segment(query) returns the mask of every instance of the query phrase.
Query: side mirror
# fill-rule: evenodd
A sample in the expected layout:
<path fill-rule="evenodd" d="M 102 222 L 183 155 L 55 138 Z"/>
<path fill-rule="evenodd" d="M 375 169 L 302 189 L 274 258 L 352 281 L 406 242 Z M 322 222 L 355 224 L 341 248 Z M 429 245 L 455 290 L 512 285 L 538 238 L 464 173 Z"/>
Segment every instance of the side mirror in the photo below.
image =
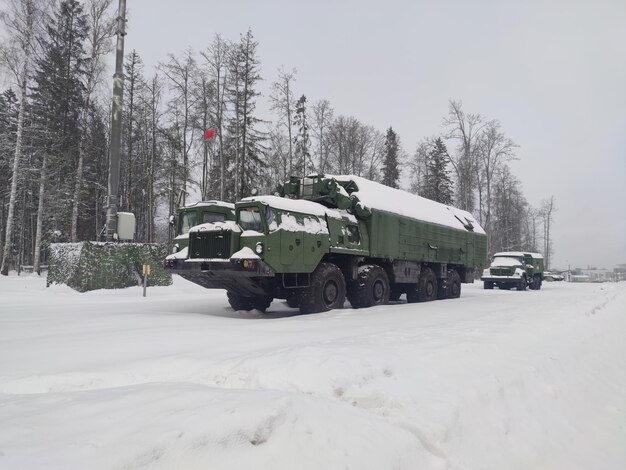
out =
<path fill-rule="evenodd" d="M 169 218 L 169 224 L 170 226 L 174 226 L 175 224 L 176 219 L 174 215 L 170 215 Z"/>

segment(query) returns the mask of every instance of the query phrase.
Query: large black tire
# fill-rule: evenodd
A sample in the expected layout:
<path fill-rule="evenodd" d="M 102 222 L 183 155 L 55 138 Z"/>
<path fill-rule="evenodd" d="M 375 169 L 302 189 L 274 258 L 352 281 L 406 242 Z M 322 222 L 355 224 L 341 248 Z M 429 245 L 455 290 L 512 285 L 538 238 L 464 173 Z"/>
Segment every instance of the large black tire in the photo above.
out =
<path fill-rule="evenodd" d="M 494 283 L 490 281 L 485 281 L 484 284 L 484 289 L 487 289 L 492 290 L 494 287 Z"/>
<path fill-rule="evenodd" d="M 335 264 L 323 262 L 319 264 L 311 276 L 311 283 L 309 288 L 303 290 L 299 297 L 299 304 L 300 312 L 304 314 L 314 313 L 327 311 L 333 309 L 342 308 L 346 297 L 346 286 L 344 277 L 340 269 Z"/>
<path fill-rule="evenodd" d="M 525 291 L 527 287 L 527 279 L 525 275 L 522 275 L 522 276 L 516 286 L 518 291 Z"/>
<path fill-rule="evenodd" d="M 291 308 L 298 308 L 300 300 L 299 299 L 299 295 L 296 293 L 292 293 L 286 300 L 287 305 Z"/>
<path fill-rule="evenodd" d="M 447 298 L 459 298 L 461 294 L 461 279 L 458 271 L 454 270 L 450 270 L 448 273 L 448 279 L 447 281 L 448 285 L 447 294 Z"/>
<path fill-rule="evenodd" d="M 436 276 L 434 272 L 431 268 L 425 268 L 421 270 L 420 277 L 417 288 L 417 301 L 422 302 L 432 301 L 437 299 L 438 289 Z"/>
<path fill-rule="evenodd" d="M 529 288 L 532 290 L 539 290 L 541 287 L 541 279 L 540 275 L 534 275 L 533 278 L 530 283 Z"/>
<path fill-rule="evenodd" d="M 357 279 L 349 284 L 348 298 L 353 308 L 365 308 L 388 303 L 390 294 L 390 286 L 387 274 L 382 267 L 375 265 L 364 265 L 359 267 Z"/>
<path fill-rule="evenodd" d="M 232 293 L 227 291 L 228 302 L 235 311 L 249 311 L 256 309 L 265 312 L 270 305 L 273 299 L 270 297 L 247 297 Z"/>

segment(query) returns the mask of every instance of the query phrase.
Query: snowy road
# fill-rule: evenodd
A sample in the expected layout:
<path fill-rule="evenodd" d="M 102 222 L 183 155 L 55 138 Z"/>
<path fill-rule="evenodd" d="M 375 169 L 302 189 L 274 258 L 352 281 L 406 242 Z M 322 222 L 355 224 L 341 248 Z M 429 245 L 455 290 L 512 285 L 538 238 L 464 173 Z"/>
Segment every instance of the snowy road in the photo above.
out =
<path fill-rule="evenodd" d="M 178 278 L 172 287 L 151 289 L 144 300 L 139 288 L 78 294 L 65 287 L 46 288 L 41 278 L 0 276 L 0 469 L 33 468 L 82 469 L 86 468 L 321 469 L 626 469 L 626 284 L 586 284 L 546 283 L 540 292 L 484 291 L 480 284 L 463 286 L 462 298 L 425 304 L 399 304 L 363 310 L 347 309 L 299 317 L 281 301 L 274 301 L 267 315 L 231 311 L 223 292 L 205 290 Z"/>

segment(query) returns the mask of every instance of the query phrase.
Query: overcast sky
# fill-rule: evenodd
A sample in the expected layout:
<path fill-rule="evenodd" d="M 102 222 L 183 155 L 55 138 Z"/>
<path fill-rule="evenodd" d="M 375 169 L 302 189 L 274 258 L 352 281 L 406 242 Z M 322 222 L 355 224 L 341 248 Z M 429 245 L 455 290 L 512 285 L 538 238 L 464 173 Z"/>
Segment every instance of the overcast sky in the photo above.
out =
<path fill-rule="evenodd" d="M 441 132 L 441 123 L 450 99 L 461 100 L 466 111 L 501 120 L 505 132 L 520 146 L 511 170 L 522 181 L 524 194 L 534 207 L 553 194 L 556 200 L 553 232 L 554 248 L 553 267 L 609 267 L 626 262 L 626 0 L 507 1 L 428 1 L 228 0 L 219 2 L 206 0 L 127 0 L 128 16 L 127 53 L 135 48 L 145 61 L 147 74 L 170 53 L 179 53 L 188 47 L 204 50 L 216 33 L 234 41 L 250 27 L 258 42 L 263 79 L 258 117 L 272 119 L 264 100 L 280 66 L 298 69 L 296 95 L 305 94 L 310 102 L 328 98 L 337 114 L 350 115 L 383 131 L 391 126 L 398 132 L 406 152 L 413 153 L 419 139 Z"/>
<path fill-rule="evenodd" d="M 366 1 L 230 0 L 221 2 L 204 0 L 127 0 L 129 23 L 126 50 L 137 49 L 149 68 L 165 58 L 168 52 L 177 53 L 188 47 L 198 50 L 207 46 L 216 32 L 235 41 L 249 26 L 258 40 L 265 94 L 279 66 L 298 69 L 296 94 L 305 94 L 310 102 L 328 98 L 337 114 L 351 115 L 382 130 L 391 126 L 398 131 L 404 148 L 412 154 L 419 139 L 438 133 L 450 99 L 462 100 L 465 111 L 499 119 L 508 135 L 520 146 L 512 170 L 521 179 L 527 200 L 535 206 L 552 194 L 556 200 L 553 267 L 593 266 L 610 268 L 626 259 L 626 0 L 508 1 Z M 268 107 L 261 102 L 260 111 L 265 114 Z"/>

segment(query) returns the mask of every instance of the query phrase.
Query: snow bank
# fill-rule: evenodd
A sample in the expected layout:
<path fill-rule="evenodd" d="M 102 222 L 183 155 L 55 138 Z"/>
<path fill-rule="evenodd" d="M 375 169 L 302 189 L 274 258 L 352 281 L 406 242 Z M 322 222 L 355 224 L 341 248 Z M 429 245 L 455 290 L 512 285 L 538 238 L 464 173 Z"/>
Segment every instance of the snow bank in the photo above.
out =
<path fill-rule="evenodd" d="M 325 175 L 343 183 L 351 181 L 355 182 L 359 190 L 350 194 L 356 196 L 365 207 L 399 214 L 408 217 L 462 230 L 467 230 L 465 226 L 470 222 L 475 233 L 486 234 L 482 228 L 471 214 L 465 211 L 430 200 L 422 197 L 353 175 Z"/>
<path fill-rule="evenodd" d="M 281 301 L 274 301 L 267 313 L 231 311 L 223 291 L 207 290 L 176 277 L 174 286 L 150 288 L 144 299 L 139 288 L 78 294 L 68 289 L 45 289 L 44 281 L 36 276 L 0 278 L 0 468 L 67 469 L 145 468 L 315 470 L 436 470 L 625 469 L 624 422 L 626 415 L 626 284 L 547 283 L 539 292 L 484 291 L 481 285 L 464 285 L 461 299 L 415 304 L 402 303 L 361 310 L 344 309 L 315 315 L 297 315 Z"/>

